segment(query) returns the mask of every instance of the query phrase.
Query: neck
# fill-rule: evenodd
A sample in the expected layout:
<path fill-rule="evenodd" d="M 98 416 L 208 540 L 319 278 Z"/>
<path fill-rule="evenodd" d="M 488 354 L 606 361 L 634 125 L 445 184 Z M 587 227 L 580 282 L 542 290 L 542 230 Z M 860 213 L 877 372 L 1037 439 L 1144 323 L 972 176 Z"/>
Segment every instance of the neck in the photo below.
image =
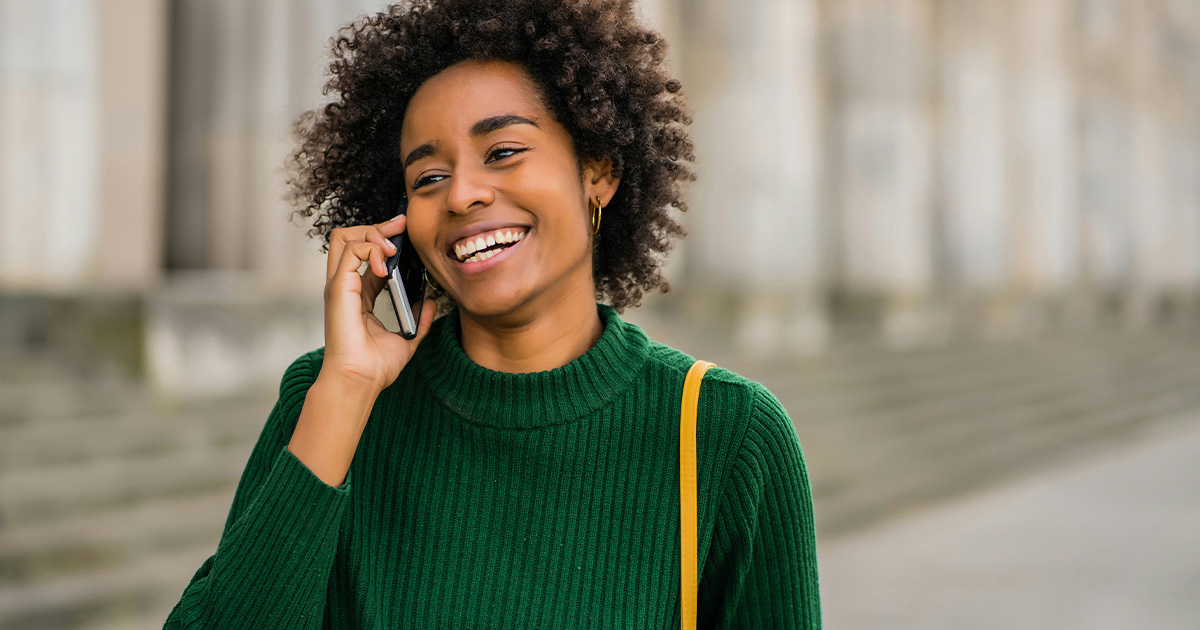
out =
<path fill-rule="evenodd" d="M 476 364 L 495 371 L 514 373 L 547 371 L 563 366 L 586 353 L 600 338 L 604 327 L 598 313 L 593 291 L 578 290 L 523 317 L 511 315 L 501 318 L 485 318 L 470 314 L 460 308 L 461 345 L 465 354 Z"/>

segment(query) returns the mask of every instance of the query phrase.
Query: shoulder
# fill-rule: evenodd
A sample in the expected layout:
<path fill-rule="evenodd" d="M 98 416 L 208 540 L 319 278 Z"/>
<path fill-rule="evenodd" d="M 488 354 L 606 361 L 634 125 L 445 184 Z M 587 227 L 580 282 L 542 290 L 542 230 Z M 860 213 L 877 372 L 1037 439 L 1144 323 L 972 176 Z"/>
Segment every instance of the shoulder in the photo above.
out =
<path fill-rule="evenodd" d="M 753 460 L 768 456 L 791 456 L 791 451 L 800 449 L 795 427 L 790 416 L 776 395 L 763 384 L 729 369 L 717 365 L 705 372 L 700 391 L 698 430 L 703 434 L 706 430 L 728 445 L 736 445 L 736 457 L 740 460 Z M 671 379 L 678 386 L 671 389 L 681 395 L 685 375 L 697 358 L 680 350 L 651 340 L 648 352 L 650 369 L 660 371 L 660 377 Z"/>
<path fill-rule="evenodd" d="M 727 406 L 736 403 L 745 411 L 764 422 L 777 422 L 784 418 L 790 427 L 790 420 L 778 399 L 765 385 L 717 364 L 705 373 L 701 389 L 701 402 L 708 398 Z M 684 376 L 698 358 L 673 347 L 651 340 L 648 349 L 648 362 L 653 369 L 676 376 L 681 390 Z"/>
<path fill-rule="evenodd" d="M 304 353 L 292 361 L 284 370 L 280 383 L 280 398 L 289 398 L 306 393 L 316 379 L 323 362 L 324 346 Z"/>
<path fill-rule="evenodd" d="M 792 500 L 802 501 L 807 482 L 807 471 L 796 428 L 779 398 L 764 384 L 719 365 L 706 371 L 701 385 L 697 422 L 697 446 L 702 470 L 712 471 L 707 480 L 702 473 L 700 480 L 701 502 L 712 500 L 722 507 L 713 506 L 714 514 L 725 513 L 723 518 L 745 519 L 764 496 L 785 494 Z M 651 380 L 671 384 L 663 388 L 675 399 L 669 403 L 675 410 L 679 409 L 685 375 L 697 358 L 662 343 L 650 341 L 647 371 Z"/>
<path fill-rule="evenodd" d="M 697 359 L 704 359 L 704 357 L 696 357 L 670 346 L 650 339 L 648 343 L 647 356 L 648 362 L 659 369 L 674 372 L 682 379 Z M 704 380 L 705 386 L 717 383 L 719 387 L 738 389 L 748 393 L 760 388 L 766 389 L 759 383 L 721 366 L 717 365 L 705 373 Z"/>

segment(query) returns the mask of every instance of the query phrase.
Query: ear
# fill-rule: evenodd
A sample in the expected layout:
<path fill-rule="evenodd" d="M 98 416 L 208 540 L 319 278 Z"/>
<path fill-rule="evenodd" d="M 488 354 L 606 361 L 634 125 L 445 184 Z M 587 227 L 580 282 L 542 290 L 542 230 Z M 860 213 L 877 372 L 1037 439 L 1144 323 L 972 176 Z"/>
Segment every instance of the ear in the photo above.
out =
<path fill-rule="evenodd" d="M 607 206 L 617 191 L 620 181 L 614 174 L 612 160 L 587 158 L 583 162 L 583 188 L 585 195 L 585 199 L 595 199 L 598 195 L 603 206 Z"/>

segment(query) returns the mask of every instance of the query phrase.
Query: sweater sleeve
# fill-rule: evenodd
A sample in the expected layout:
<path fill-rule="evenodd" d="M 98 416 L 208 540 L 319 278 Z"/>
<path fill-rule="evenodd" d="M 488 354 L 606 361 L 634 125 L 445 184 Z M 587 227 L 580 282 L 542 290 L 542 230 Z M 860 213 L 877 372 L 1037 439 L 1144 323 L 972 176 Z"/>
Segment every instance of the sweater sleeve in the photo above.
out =
<path fill-rule="evenodd" d="M 800 442 L 788 414 L 772 393 L 760 386 L 755 395 L 747 431 L 719 500 L 712 543 L 701 583 L 699 597 L 701 627 L 724 629 L 818 629 L 821 625 L 815 530 L 810 483 Z"/>
<path fill-rule="evenodd" d="M 164 629 L 273 628 L 320 628 L 323 620 L 328 581 L 332 567 L 342 515 L 347 503 L 352 481 L 350 473 L 341 487 L 334 488 L 320 479 L 287 449 L 307 392 L 318 375 L 311 352 L 297 359 L 284 372 L 277 400 L 244 469 L 215 554 L 204 560 L 165 622 Z"/>

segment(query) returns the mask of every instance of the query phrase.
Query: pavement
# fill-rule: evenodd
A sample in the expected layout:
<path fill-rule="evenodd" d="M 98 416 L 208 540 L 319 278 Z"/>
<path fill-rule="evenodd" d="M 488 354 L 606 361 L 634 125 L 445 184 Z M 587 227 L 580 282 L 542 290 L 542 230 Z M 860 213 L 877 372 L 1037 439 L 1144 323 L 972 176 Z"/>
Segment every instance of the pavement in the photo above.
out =
<path fill-rule="evenodd" d="M 818 541 L 825 627 L 833 629 L 918 628 L 925 630 L 956 629 L 1200 629 L 1200 428 L 1165 436 L 1026 480 L 930 508 L 825 543 Z"/>

